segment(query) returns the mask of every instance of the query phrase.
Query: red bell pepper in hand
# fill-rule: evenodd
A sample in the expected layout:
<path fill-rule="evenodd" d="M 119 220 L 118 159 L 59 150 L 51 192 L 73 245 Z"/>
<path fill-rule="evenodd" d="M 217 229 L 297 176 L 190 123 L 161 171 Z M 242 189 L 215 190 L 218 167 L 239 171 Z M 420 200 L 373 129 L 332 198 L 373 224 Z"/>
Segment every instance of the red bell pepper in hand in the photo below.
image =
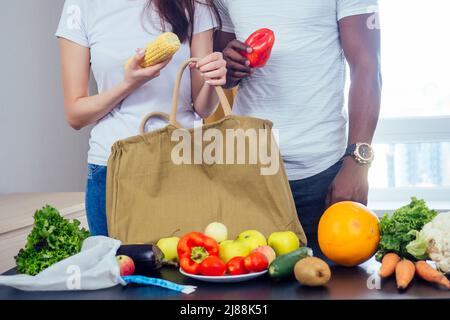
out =
<path fill-rule="evenodd" d="M 256 31 L 249 36 L 245 43 L 252 48 L 252 53 L 244 52 L 241 53 L 250 61 L 250 67 L 255 68 L 263 67 L 266 63 L 270 57 L 271 53 L 274 44 L 275 38 L 274 33 L 271 29 L 263 28 Z"/>
<path fill-rule="evenodd" d="M 183 270 L 188 273 L 193 274 L 200 274 L 201 272 L 200 264 L 209 256 L 214 256 L 218 257 L 219 251 L 219 245 L 216 240 L 203 234 L 199 232 L 191 232 L 182 237 L 179 241 L 177 249 L 179 260 L 180 265 Z"/>

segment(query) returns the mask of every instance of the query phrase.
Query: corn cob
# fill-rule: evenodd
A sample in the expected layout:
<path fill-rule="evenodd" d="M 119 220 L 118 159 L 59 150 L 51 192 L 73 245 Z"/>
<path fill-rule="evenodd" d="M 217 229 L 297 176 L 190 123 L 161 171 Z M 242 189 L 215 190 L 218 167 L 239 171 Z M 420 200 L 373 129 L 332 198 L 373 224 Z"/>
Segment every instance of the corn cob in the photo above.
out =
<path fill-rule="evenodd" d="M 147 45 L 144 58 L 140 65 L 143 68 L 149 67 L 157 64 L 164 61 L 169 58 L 177 52 L 181 45 L 178 36 L 171 32 L 165 32 L 159 36 L 153 41 Z M 130 57 L 125 63 L 125 67 L 126 69 L 134 57 Z"/>

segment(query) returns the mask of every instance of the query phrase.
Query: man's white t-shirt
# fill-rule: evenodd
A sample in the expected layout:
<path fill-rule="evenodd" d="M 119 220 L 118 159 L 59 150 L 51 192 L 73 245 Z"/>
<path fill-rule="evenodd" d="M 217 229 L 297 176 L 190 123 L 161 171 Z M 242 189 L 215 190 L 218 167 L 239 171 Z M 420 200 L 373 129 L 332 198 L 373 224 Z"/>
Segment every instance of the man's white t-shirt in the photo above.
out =
<path fill-rule="evenodd" d="M 153 11 L 150 19 L 143 19 L 141 15 L 147 0 L 66 0 L 56 36 L 70 40 L 82 46 L 90 48 L 91 60 L 91 66 L 98 88 L 99 93 L 106 91 L 119 84 L 124 78 L 124 63 L 127 59 L 135 54 L 135 49 L 144 47 L 161 33 L 161 22 L 157 13 Z M 190 57 L 190 48 L 188 44 L 184 43 L 168 65 L 161 71 L 161 75 L 138 89 L 126 98 L 108 114 L 96 123 L 91 132 L 90 145 L 88 156 L 88 163 L 106 166 L 113 142 L 138 134 L 140 122 L 146 114 L 155 111 L 170 112 L 172 91 L 178 69 L 182 63 Z M 177 119 L 184 127 L 194 127 L 194 121 L 199 119 L 191 106 L 191 91 L 190 76 L 184 75 L 182 82 L 179 100 Z M 193 34 L 212 29 L 217 26 L 209 7 L 203 4 L 196 3 L 196 8 Z M 148 127 L 148 131 L 160 127 L 165 124 L 162 120 L 154 119 Z"/>
<path fill-rule="evenodd" d="M 348 16 L 377 12 L 377 0 L 250 0 L 215 0 L 222 19 L 222 31 L 236 34 L 237 40 L 244 41 L 253 32 L 260 28 L 269 28 L 275 32 L 275 43 L 271 57 L 264 68 L 257 69 L 252 76 L 241 81 L 233 109 L 233 113 L 271 120 L 279 131 L 280 150 L 284 160 L 289 180 L 303 179 L 324 171 L 338 161 L 344 154 L 347 142 L 347 113 L 344 107 L 345 60 L 339 37 L 338 20 Z"/>

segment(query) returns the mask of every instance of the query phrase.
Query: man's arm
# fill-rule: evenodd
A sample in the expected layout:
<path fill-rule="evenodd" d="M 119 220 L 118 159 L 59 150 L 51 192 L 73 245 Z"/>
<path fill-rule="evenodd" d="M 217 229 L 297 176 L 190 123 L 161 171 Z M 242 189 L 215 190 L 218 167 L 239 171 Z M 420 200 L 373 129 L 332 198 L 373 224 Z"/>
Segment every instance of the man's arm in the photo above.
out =
<path fill-rule="evenodd" d="M 349 116 L 349 128 L 348 145 L 360 142 L 371 143 L 377 125 L 380 107 L 382 81 L 380 69 L 380 31 L 376 29 L 368 29 L 367 22 L 372 14 L 365 14 L 342 18 L 339 22 L 340 36 L 345 56 L 350 67 L 351 83 L 348 102 Z M 346 200 L 350 200 L 367 204 L 368 188 L 368 166 L 358 164 L 352 157 L 346 157 L 342 167 L 332 184 L 327 199 L 327 205 Z"/>
<path fill-rule="evenodd" d="M 232 88 L 239 84 L 239 80 L 249 77 L 253 71 L 253 69 L 249 67 L 250 62 L 239 52 L 242 51 L 247 51 L 251 54 L 252 49 L 244 43 L 237 40 L 235 34 L 221 31 L 216 32 L 214 44 L 214 51 L 222 52 L 227 63 L 227 81 L 224 87 L 227 88 Z"/>

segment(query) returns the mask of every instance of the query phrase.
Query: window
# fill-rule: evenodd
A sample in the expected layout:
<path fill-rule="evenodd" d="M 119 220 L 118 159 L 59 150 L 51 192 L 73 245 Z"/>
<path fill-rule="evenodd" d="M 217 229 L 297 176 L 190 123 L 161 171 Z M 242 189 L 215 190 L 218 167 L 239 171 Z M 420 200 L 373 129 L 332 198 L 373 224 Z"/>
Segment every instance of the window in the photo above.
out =
<path fill-rule="evenodd" d="M 380 188 L 411 187 L 450 187 L 450 143 L 446 142 L 439 143 L 381 144 L 376 145 L 377 156 L 383 160 L 374 163 L 373 170 L 382 174 L 372 176 L 372 186 Z"/>
<path fill-rule="evenodd" d="M 450 116 L 450 23 L 448 19 L 450 12 L 450 1 L 446 0 L 379 0 L 380 6 L 380 19 L 382 31 L 382 52 L 383 88 L 382 109 L 381 113 L 383 117 L 416 116 Z"/>
<path fill-rule="evenodd" d="M 448 16 L 450 12 L 450 0 L 431 0 L 426 2 L 419 0 L 379 0 L 382 35 L 382 57 L 383 87 L 382 106 L 379 124 L 374 142 L 376 157 L 370 172 L 370 201 L 407 201 L 410 196 L 424 197 L 427 201 L 450 202 L 450 49 Z"/>

